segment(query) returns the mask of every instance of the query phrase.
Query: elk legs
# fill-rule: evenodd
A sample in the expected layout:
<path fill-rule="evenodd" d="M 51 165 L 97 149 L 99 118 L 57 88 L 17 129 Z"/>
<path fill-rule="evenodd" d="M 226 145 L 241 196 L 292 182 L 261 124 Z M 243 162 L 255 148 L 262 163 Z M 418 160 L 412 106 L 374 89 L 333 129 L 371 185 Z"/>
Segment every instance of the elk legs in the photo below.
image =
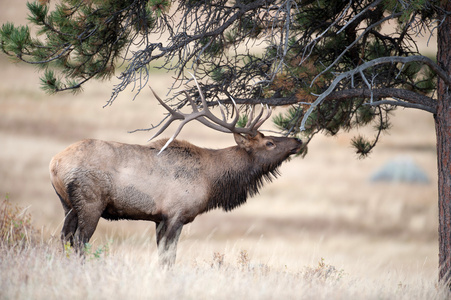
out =
<path fill-rule="evenodd" d="M 66 210 L 64 224 L 61 233 L 61 240 L 63 244 L 63 248 L 68 241 L 71 245 L 75 245 L 74 241 L 75 235 L 76 230 L 77 232 L 78 224 L 78 218 L 76 212 L 71 209 L 70 210 Z"/>
<path fill-rule="evenodd" d="M 91 209 L 88 205 L 87 207 L 78 213 L 78 228 L 76 236 L 76 246 L 80 252 L 84 252 L 85 244 L 88 243 L 94 232 L 100 219 L 102 212 L 102 210 L 97 209 L 93 207 Z M 82 222 L 79 220 L 83 220 Z"/>
<path fill-rule="evenodd" d="M 74 247 L 75 251 L 82 254 L 84 250 L 85 244 L 89 242 L 89 240 L 92 236 L 97 226 L 98 222 L 100 218 L 100 214 L 96 210 L 90 211 L 84 211 L 77 213 L 74 209 L 67 211 L 64 223 L 61 233 L 61 239 L 64 248 L 68 241 L 72 247 Z M 82 223 L 81 220 L 85 220 Z"/>
<path fill-rule="evenodd" d="M 156 222 L 156 236 L 160 265 L 170 267 L 175 263 L 176 258 L 176 254 L 177 244 L 181 231 L 183 227 L 183 223 L 176 221 L 172 221 L 167 219 L 160 222 Z"/>

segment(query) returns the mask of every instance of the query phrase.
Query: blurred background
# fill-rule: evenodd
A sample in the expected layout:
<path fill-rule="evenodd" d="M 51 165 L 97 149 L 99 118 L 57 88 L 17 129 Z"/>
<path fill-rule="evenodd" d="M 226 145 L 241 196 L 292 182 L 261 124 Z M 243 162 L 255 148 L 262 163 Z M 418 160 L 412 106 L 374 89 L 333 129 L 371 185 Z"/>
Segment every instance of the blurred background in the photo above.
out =
<path fill-rule="evenodd" d="M 232 212 L 213 211 L 201 216 L 184 228 L 178 250 L 178 260 L 197 261 L 211 257 L 214 252 L 226 253 L 246 250 L 252 258 L 274 267 L 294 269 L 317 263 L 321 259 L 347 272 L 377 277 L 381 274 L 400 273 L 409 276 L 412 272 L 424 277 L 437 276 L 438 256 L 438 242 L 437 181 L 434 122 L 431 114 L 415 110 L 398 108 L 392 118 L 392 128 L 389 135 L 382 136 L 379 144 L 367 159 L 359 159 L 350 145 L 350 139 L 358 133 L 353 131 L 333 137 L 317 135 L 309 146 L 309 154 L 304 158 L 294 158 L 282 166 L 280 178 L 264 186 L 260 194 Z M 48 167 L 51 158 L 70 144 L 84 138 L 92 138 L 131 143 L 145 144 L 153 133 L 145 132 L 130 134 L 126 132 L 139 128 L 146 128 L 161 121 L 164 112 L 146 89 L 132 102 L 133 95 L 130 91 L 123 92 L 113 105 L 103 108 L 117 80 L 92 82 L 85 86 L 83 92 L 75 95 L 68 93 L 49 95 L 40 90 L 38 70 L 30 65 L 12 63 L 6 55 L 0 54 L 0 198 L 8 197 L 11 202 L 27 208 L 36 227 L 42 230 L 43 239 L 58 239 L 63 220 L 63 210 L 49 180 Z M 102 219 L 92 240 L 93 244 L 111 243 L 111 249 L 141 245 L 137 251 L 155 251 L 154 223 L 131 221 L 108 222 Z M 235 145 L 232 135 L 218 133 L 193 122 L 185 127 L 179 137 L 202 147 L 219 148 Z M 16 24 L 26 24 L 26 1 L 0 0 L 0 23 L 11 21 Z M 149 85 L 164 99 L 173 80 L 171 76 L 156 70 Z M 425 36 L 420 47 L 429 55 L 434 55 L 436 42 Z M 402 182 L 403 174 L 418 174 L 423 179 L 415 182 Z M 393 171 L 397 174 L 395 180 L 375 181 L 378 176 L 385 178 Z M 359 133 L 369 137 L 373 136 L 372 128 L 362 128 Z M 174 125 L 164 133 L 169 137 L 175 129 Z M 262 127 L 271 128 L 271 122 Z"/>

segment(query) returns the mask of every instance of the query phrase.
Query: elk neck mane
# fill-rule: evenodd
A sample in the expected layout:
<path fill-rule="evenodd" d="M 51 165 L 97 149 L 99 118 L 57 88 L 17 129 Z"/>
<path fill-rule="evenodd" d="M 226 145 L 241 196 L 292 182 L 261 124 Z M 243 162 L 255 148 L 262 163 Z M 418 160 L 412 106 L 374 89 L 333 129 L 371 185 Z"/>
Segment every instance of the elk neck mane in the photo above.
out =
<path fill-rule="evenodd" d="M 270 182 L 280 174 L 278 168 L 281 164 L 283 160 L 279 162 L 271 164 L 263 164 L 253 161 L 249 156 L 241 156 L 241 159 L 236 159 L 237 156 L 231 155 L 235 161 L 224 162 L 218 169 L 212 180 L 210 195 L 206 211 L 219 208 L 229 211 L 237 207 L 246 202 L 247 198 L 259 193 L 259 190 L 263 185 L 265 181 Z M 231 151 L 245 151 L 236 147 L 227 149 Z"/>

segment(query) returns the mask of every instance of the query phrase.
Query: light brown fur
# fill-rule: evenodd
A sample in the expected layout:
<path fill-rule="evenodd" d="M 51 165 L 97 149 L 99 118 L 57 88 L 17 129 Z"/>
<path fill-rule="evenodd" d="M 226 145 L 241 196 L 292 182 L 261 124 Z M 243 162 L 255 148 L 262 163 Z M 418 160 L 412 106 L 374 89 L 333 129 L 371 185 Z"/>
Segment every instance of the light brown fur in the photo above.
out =
<path fill-rule="evenodd" d="M 302 143 L 299 139 L 276 137 L 266 137 L 259 133 L 254 137 L 235 134 L 237 146 L 216 150 L 201 148 L 184 141 L 175 140 L 162 153 L 157 155 L 167 140 L 159 140 L 144 146 L 94 140 L 85 140 L 75 143 L 53 157 L 50 163 L 50 175 L 52 184 L 62 203 L 66 216 L 61 235 L 63 242 L 69 242 L 79 250 L 87 243 L 94 232 L 100 217 L 113 220 L 122 219 L 155 221 L 157 228 L 157 243 L 163 264 L 174 264 L 177 240 L 184 224 L 192 222 L 196 216 L 213 208 L 222 208 L 227 211 L 245 202 L 248 196 L 255 194 L 263 183 L 263 179 L 271 180 L 272 176 L 277 174 L 277 167 L 289 156 L 299 151 Z"/>

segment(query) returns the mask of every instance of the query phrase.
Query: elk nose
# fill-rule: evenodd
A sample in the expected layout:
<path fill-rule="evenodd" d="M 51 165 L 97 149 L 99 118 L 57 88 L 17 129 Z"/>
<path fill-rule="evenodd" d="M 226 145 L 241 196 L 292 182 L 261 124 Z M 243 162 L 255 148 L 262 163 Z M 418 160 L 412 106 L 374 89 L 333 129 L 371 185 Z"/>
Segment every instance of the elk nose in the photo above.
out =
<path fill-rule="evenodd" d="M 302 140 L 298 138 L 295 138 L 295 140 L 301 144 L 302 144 Z"/>

